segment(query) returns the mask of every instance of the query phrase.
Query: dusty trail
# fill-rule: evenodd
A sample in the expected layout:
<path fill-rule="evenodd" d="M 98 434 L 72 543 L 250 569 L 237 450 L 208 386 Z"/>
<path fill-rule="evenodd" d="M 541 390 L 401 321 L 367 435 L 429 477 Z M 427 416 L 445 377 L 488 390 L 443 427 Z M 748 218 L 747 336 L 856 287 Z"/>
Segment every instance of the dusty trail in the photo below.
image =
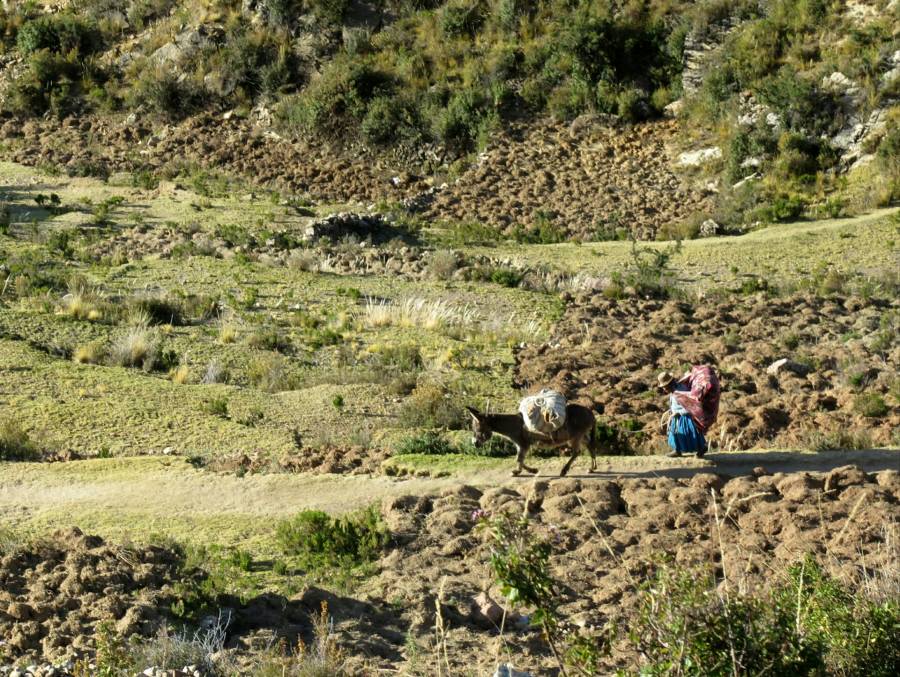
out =
<path fill-rule="evenodd" d="M 461 470 L 450 477 L 397 479 L 381 476 L 259 474 L 241 477 L 195 469 L 180 458 L 140 457 L 51 464 L 0 464 L 0 525 L 35 531 L 75 524 L 104 534 L 140 536 L 151 532 L 198 539 L 212 537 L 223 543 L 243 541 L 271 530 L 272 522 L 307 507 L 337 513 L 380 502 L 386 497 L 440 492 L 446 487 L 463 483 L 483 487 L 528 483 L 530 478 L 512 478 L 509 473 L 513 461 L 500 462 L 494 467 L 478 470 Z M 847 464 L 856 464 L 869 472 L 900 467 L 900 450 L 856 451 L 813 453 L 767 451 L 712 454 L 705 459 L 650 457 L 606 457 L 600 461 L 598 474 L 587 475 L 587 458 L 578 460 L 571 476 L 585 478 L 658 476 L 687 477 L 702 471 L 734 476 L 749 474 L 760 465 L 769 473 L 800 471 L 823 472 Z M 562 460 L 537 460 L 541 477 L 553 478 Z"/>

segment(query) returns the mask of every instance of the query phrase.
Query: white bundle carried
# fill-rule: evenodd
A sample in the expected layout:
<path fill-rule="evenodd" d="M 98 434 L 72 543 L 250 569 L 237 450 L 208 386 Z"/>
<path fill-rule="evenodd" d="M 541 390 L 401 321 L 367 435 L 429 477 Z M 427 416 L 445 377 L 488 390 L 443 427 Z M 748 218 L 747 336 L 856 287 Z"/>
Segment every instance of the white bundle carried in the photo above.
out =
<path fill-rule="evenodd" d="M 551 434 L 559 429 L 565 424 L 566 416 L 566 399 L 561 393 L 548 389 L 542 389 L 538 394 L 526 397 L 520 403 L 519 410 L 525 422 L 526 428 L 533 432 L 545 434 Z"/>

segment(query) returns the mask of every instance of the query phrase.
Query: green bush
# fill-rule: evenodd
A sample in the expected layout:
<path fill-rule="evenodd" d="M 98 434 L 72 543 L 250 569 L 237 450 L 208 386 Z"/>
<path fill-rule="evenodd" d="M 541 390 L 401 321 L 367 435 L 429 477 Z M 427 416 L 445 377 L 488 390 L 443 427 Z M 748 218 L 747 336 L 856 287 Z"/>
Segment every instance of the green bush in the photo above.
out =
<path fill-rule="evenodd" d="M 451 38 L 463 36 L 473 36 L 485 22 L 485 7 L 480 0 L 453 0 L 445 6 L 440 15 L 440 25 L 442 33 L 446 36 Z"/>
<path fill-rule="evenodd" d="M 201 89 L 199 85 L 189 78 L 181 79 L 174 73 L 163 68 L 149 69 L 142 73 L 129 92 L 128 96 L 132 107 L 143 105 L 151 112 L 164 118 L 175 121 L 182 119 L 197 109 L 202 100 Z"/>
<path fill-rule="evenodd" d="M 38 445 L 30 438 L 27 432 L 23 429 L 13 419 L 2 419 L 0 423 L 0 461 L 35 461 L 40 460 L 42 452 Z"/>
<path fill-rule="evenodd" d="M 61 13 L 44 15 L 28 21 L 19 29 L 17 37 L 17 47 L 25 55 L 30 55 L 40 50 L 46 50 L 64 55 L 76 50 L 83 57 L 93 53 L 103 47 L 99 32 L 93 24 L 71 14 Z"/>
<path fill-rule="evenodd" d="M 515 445 L 510 441 L 498 436 L 492 436 L 480 447 L 476 447 L 469 438 L 458 450 L 462 453 L 477 456 L 496 458 L 514 456 L 516 453 Z"/>
<path fill-rule="evenodd" d="M 49 111 L 59 116 L 71 111 L 74 105 L 74 96 L 80 89 L 82 76 L 86 74 L 85 70 L 75 54 L 63 55 L 46 50 L 40 50 L 32 55 L 28 62 L 28 69 L 13 82 L 9 92 L 11 109 L 25 115 L 39 115 Z"/>
<path fill-rule="evenodd" d="M 554 244 L 566 241 L 567 235 L 563 227 L 554 222 L 552 215 L 543 211 L 538 213 L 532 226 L 526 229 L 521 226 L 517 226 L 513 232 L 513 236 L 516 241 L 520 243 L 535 244 Z"/>
<path fill-rule="evenodd" d="M 364 62 L 359 63 L 343 58 L 336 58 L 326 67 L 320 78 L 314 81 L 300 94 L 284 103 L 279 113 L 285 125 L 302 132 L 315 131 L 330 134 L 342 133 L 351 123 L 358 123 L 365 117 L 368 103 L 376 98 L 390 95 L 394 86 L 393 78 L 386 73 Z"/>
<path fill-rule="evenodd" d="M 789 569 L 788 579 L 765 594 L 718 593 L 715 579 L 707 572 L 675 571 L 664 566 L 642 589 L 638 622 L 632 627 L 631 640 L 646 661 L 641 674 L 725 675 L 746 674 L 812 675 L 817 674 L 892 676 L 900 666 L 900 646 L 896 641 L 896 629 L 900 620 L 900 605 L 895 598 L 883 602 L 867 599 L 863 593 L 852 592 L 824 573 L 811 557 Z"/>
<path fill-rule="evenodd" d="M 521 273 L 507 268 L 495 268 L 490 273 L 490 281 L 505 287 L 516 288 L 521 282 L 523 277 Z"/>
<path fill-rule="evenodd" d="M 760 100 L 774 110 L 786 130 L 805 133 L 816 136 L 835 131 L 837 103 L 830 94 L 820 91 L 815 84 L 799 74 L 793 67 L 784 66 L 775 74 L 762 79 L 755 88 Z"/>
<path fill-rule="evenodd" d="M 412 435 L 402 439 L 395 448 L 395 453 L 404 455 L 411 454 L 440 455 L 459 453 L 459 450 L 441 434 L 433 431 L 428 431 L 418 434 Z"/>
<path fill-rule="evenodd" d="M 379 96 L 372 100 L 368 105 L 360 127 L 364 139 L 373 144 L 388 144 L 415 133 L 420 126 L 419 113 L 414 103 L 401 96 Z"/>
<path fill-rule="evenodd" d="M 863 393 L 856 396 L 854 403 L 854 411 L 867 418 L 880 418 L 885 416 L 889 410 L 884 398 L 879 393 Z"/>
<path fill-rule="evenodd" d="M 391 538 L 379 512 L 373 507 L 337 518 L 317 510 L 304 510 L 294 517 L 278 524 L 275 537 L 286 554 L 299 557 L 307 567 L 330 566 L 354 567 L 370 563 L 379 557 Z"/>
<path fill-rule="evenodd" d="M 434 115 L 433 126 L 438 139 L 456 151 L 467 151 L 482 145 L 491 131 L 498 125 L 499 119 L 488 96 L 483 92 L 473 88 L 468 88 L 453 94 L 443 109 L 439 108 Z"/>
<path fill-rule="evenodd" d="M 463 410 L 458 397 L 454 397 L 450 390 L 437 383 L 418 384 L 408 398 L 403 402 L 399 414 L 400 422 L 407 427 L 428 428 L 459 429 L 463 423 Z"/>

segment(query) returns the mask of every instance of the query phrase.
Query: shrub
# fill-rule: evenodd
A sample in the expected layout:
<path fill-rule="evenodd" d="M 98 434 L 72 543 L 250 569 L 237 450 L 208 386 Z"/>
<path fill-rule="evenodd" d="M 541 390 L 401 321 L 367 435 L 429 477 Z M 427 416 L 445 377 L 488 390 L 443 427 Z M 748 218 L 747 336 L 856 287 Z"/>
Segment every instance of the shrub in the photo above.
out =
<path fill-rule="evenodd" d="M 785 129 L 817 136 L 831 132 L 836 122 L 835 111 L 838 105 L 829 95 L 819 90 L 816 85 L 801 75 L 791 66 L 784 66 L 776 74 L 762 79 L 756 87 L 757 93 L 761 101 L 771 107 L 778 116 Z"/>
<path fill-rule="evenodd" d="M 250 361 L 247 368 L 247 379 L 251 385 L 267 392 L 277 392 L 291 389 L 295 385 L 296 380 L 289 371 L 287 360 L 278 353 L 268 353 Z"/>
<path fill-rule="evenodd" d="M 371 360 L 374 365 L 381 369 L 391 372 L 409 373 L 421 370 L 423 366 L 423 360 L 420 347 L 416 344 L 404 343 L 392 343 L 374 347 Z"/>
<path fill-rule="evenodd" d="M 36 461 L 40 459 L 42 451 L 36 443 L 30 438 L 28 434 L 18 423 L 11 419 L 1 419 L 0 424 L 0 461 Z"/>
<path fill-rule="evenodd" d="M 434 251 L 429 263 L 429 271 L 432 277 L 441 280 L 450 280 L 458 267 L 457 256 L 455 252 L 447 250 Z"/>
<path fill-rule="evenodd" d="M 453 0 L 445 6 L 440 15 L 440 27 L 444 35 L 448 37 L 472 36 L 483 24 L 485 20 L 485 8 L 480 0 Z"/>
<path fill-rule="evenodd" d="M 522 274 L 509 268 L 495 268 L 490 273 L 490 281 L 505 287 L 509 287 L 511 288 L 518 287 L 522 280 Z"/>
<path fill-rule="evenodd" d="M 391 537 L 379 512 L 373 507 L 335 519 L 322 511 L 306 510 L 301 512 L 293 518 L 281 522 L 276 528 L 276 538 L 286 554 L 299 557 L 307 567 L 330 566 L 354 567 L 366 564 L 378 558 Z"/>
<path fill-rule="evenodd" d="M 319 79 L 315 80 L 300 94 L 285 102 L 280 110 L 280 116 L 285 124 L 300 131 L 314 131 L 334 135 L 342 132 L 352 123 L 358 123 L 365 115 L 367 104 L 377 97 L 390 95 L 394 80 L 387 74 L 366 63 L 349 62 L 345 59 L 335 59 L 326 68 Z"/>
<path fill-rule="evenodd" d="M 41 50 L 64 54 L 75 51 L 85 56 L 97 51 L 102 46 L 99 32 L 94 25 L 68 13 L 44 15 L 26 22 L 19 30 L 17 37 L 17 46 L 24 55 L 29 55 Z"/>
<path fill-rule="evenodd" d="M 632 240 L 631 261 L 623 280 L 634 289 L 638 295 L 664 298 L 670 296 L 675 286 L 674 273 L 670 266 L 670 261 L 681 249 L 681 242 L 663 248 L 644 246 L 638 247 L 636 240 Z"/>
<path fill-rule="evenodd" d="M 412 454 L 441 455 L 457 453 L 459 450 L 441 434 L 433 431 L 429 431 L 418 434 L 412 435 L 401 440 L 397 445 L 395 449 L 395 454 Z"/>
<path fill-rule="evenodd" d="M 203 411 L 211 415 L 226 419 L 230 418 L 228 411 L 228 400 L 224 397 L 214 397 L 203 404 Z"/>
<path fill-rule="evenodd" d="M 45 50 L 41 50 L 30 57 L 27 70 L 13 82 L 9 92 L 11 108 L 15 111 L 27 115 L 39 115 L 51 110 L 55 115 L 62 115 L 70 111 L 73 96 L 76 91 L 82 75 L 82 68 L 74 54 L 62 55 Z"/>
<path fill-rule="evenodd" d="M 183 315 L 183 306 L 180 300 L 168 295 L 154 295 L 152 296 L 140 296 L 131 298 L 125 305 L 125 311 L 131 318 L 140 318 L 142 324 L 151 325 L 166 325 L 179 326 L 186 323 L 186 319 Z"/>
<path fill-rule="evenodd" d="M 291 341 L 286 337 L 276 328 L 260 328 L 247 336 L 246 341 L 248 346 L 255 349 L 275 351 L 285 353 L 291 349 Z"/>
<path fill-rule="evenodd" d="M 449 390 L 437 383 L 427 383 L 418 385 L 403 403 L 400 410 L 399 417 L 402 424 L 409 427 L 457 429 L 461 427 L 463 420 L 463 410 L 458 398 L 453 397 Z"/>
<path fill-rule="evenodd" d="M 900 662 L 900 651 L 892 637 L 892 629 L 900 620 L 900 607 L 895 600 L 881 602 L 868 599 L 861 592 L 853 593 L 824 573 L 811 556 L 791 567 L 786 580 L 774 586 L 770 592 L 753 595 L 717 591 L 716 582 L 707 572 L 687 571 L 674 572 L 665 566 L 642 589 L 638 624 L 633 627 L 631 639 L 648 663 L 644 669 L 648 674 L 731 674 L 732 666 L 739 665 L 743 674 L 757 674 L 764 671 L 774 674 L 892 674 Z"/>
<path fill-rule="evenodd" d="M 174 121 L 181 120 L 197 109 L 202 101 L 201 87 L 189 78 L 181 79 L 174 73 L 161 67 L 154 69 L 149 69 L 142 73 L 129 92 L 130 105 L 134 108 L 142 105 L 158 116 Z"/>
<path fill-rule="evenodd" d="M 459 152 L 471 150 L 485 141 L 489 133 L 495 128 L 499 121 L 496 112 L 491 109 L 491 103 L 483 92 L 472 87 L 454 93 L 443 109 L 439 109 L 434 119 L 433 127 L 437 138 L 454 150 Z"/>
<path fill-rule="evenodd" d="M 619 425 L 602 421 L 598 421 L 595 428 L 595 437 L 599 453 L 603 455 L 633 455 L 635 450 L 632 444 L 631 433 L 636 432 L 633 427 L 634 421 L 624 421 Z"/>
<path fill-rule="evenodd" d="M 877 393 L 863 393 L 856 396 L 854 403 L 854 411 L 859 414 L 867 418 L 879 418 L 883 417 L 888 413 L 889 409 L 883 397 Z"/>
<path fill-rule="evenodd" d="M 185 627 L 179 633 L 171 630 L 163 624 L 155 636 L 132 643 L 128 648 L 128 672 L 138 672 L 145 669 L 149 666 L 162 671 L 178 671 L 188 665 L 198 666 L 206 672 L 212 673 L 216 670 L 210 656 L 222 650 L 225 638 L 225 628 L 219 625 L 206 629 L 200 629 L 190 634 Z M 122 674 L 117 671 L 109 674 Z"/>
<path fill-rule="evenodd" d="M 842 428 L 828 431 L 819 429 L 807 431 L 800 437 L 798 446 L 802 449 L 807 449 L 813 451 L 836 451 L 866 449 L 871 449 L 874 445 L 872 438 L 867 430 L 848 430 Z"/>
<path fill-rule="evenodd" d="M 373 144 L 387 144 L 413 134 L 420 125 L 419 112 L 413 102 L 401 96 L 378 96 L 367 105 L 365 114 L 360 125 L 360 130 L 365 140 Z"/>
<path fill-rule="evenodd" d="M 566 233 L 564 229 L 553 221 L 552 213 L 540 212 L 536 216 L 535 221 L 531 227 L 527 229 L 517 226 L 513 233 L 513 236 L 517 242 L 532 244 L 554 244 L 562 242 L 566 240 Z"/>
<path fill-rule="evenodd" d="M 469 439 L 460 447 L 459 451 L 466 454 L 477 456 L 496 458 L 514 456 L 516 453 L 515 445 L 510 441 L 498 436 L 492 436 L 480 447 L 476 447 Z"/>

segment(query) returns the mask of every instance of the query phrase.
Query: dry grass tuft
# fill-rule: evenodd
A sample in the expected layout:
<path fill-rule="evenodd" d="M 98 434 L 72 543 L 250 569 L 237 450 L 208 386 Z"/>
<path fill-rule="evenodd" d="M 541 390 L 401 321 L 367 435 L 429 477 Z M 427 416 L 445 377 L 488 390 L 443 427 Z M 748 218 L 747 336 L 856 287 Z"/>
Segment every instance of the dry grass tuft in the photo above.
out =
<path fill-rule="evenodd" d="M 99 341 L 95 341 L 87 344 L 81 345 L 76 348 L 73 353 L 73 361 L 79 364 L 98 364 L 102 362 L 105 356 L 105 349 L 103 343 Z"/>
<path fill-rule="evenodd" d="M 142 367 L 148 370 L 153 366 L 159 346 L 159 341 L 156 334 L 145 328 L 133 328 L 113 342 L 110 348 L 109 355 L 110 361 L 113 365 L 127 367 Z"/>
<path fill-rule="evenodd" d="M 223 344 L 230 344 L 236 342 L 238 335 L 238 329 L 236 325 L 229 323 L 224 323 L 220 326 L 219 333 L 219 341 Z"/>
<path fill-rule="evenodd" d="M 177 384 L 183 384 L 187 383 L 190 376 L 190 369 L 185 365 L 181 365 L 169 371 L 169 375 L 172 381 Z"/>
<path fill-rule="evenodd" d="M 478 325 L 479 318 L 475 310 L 468 306 L 457 306 L 443 299 L 432 301 L 421 298 L 408 298 L 396 304 L 386 300 L 375 299 L 368 297 L 363 308 L 365 324 L 372 328 L 393 326 L 404 327 L 416 327 L 434 330 L 450 327 L 466 327 Z"/>

